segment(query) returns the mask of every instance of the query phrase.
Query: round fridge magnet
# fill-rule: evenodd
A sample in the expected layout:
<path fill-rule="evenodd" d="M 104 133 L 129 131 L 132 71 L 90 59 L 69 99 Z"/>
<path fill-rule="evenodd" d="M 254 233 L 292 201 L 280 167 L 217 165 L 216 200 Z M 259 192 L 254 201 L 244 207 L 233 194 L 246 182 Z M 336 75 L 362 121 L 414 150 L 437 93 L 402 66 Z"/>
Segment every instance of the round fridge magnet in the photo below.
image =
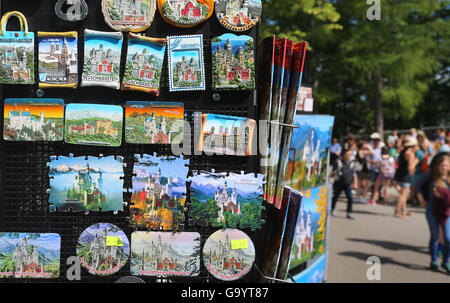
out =
<path fill-rule="evenodd" d="M 97 223 L 90 226 L 82 232 L 78 240 L 76 251 L 78 257 L 83 267 L 85 267 L 91 275 L 108 276 L 117 273 L 126 263 L 129 257 L 130 251 L 129 241 L 125 233 L 115 225 L 107 223 Z"/>
<path fill-rule="evenodd" d="M 205 21 L 210 18 L 213 12 L 214 8 L 214 0 L 157 0 L 158 8 L 163 18 L 169 23 L 173 25 L 178 27 L 187 28 L 195 26 Z"/>
<path fill-rule="evenodd" d="M 207 239 L 203 249 L 203 259 L 206 269 L 216 278 L 223 281 L 232 281 L 240 279 L 244 276 L 251 270 L 255 257 L 255 250 L 252 240 L 243 232 L 236 229 L 227 229 L 223 230 L 220 230 L 214 233 Z"/>
<path fill-rule="evenodd" d="M 261 0 L 215 0 L 215 5 L 216 15 L 220 23 L 229 30 L 237 32 L 246 31 L 254 27 L 260 20 L 262 12 L 262 5 Z"/>
<path fill-rule="evenodd" d="M 102 10 L 106 23 L 113 29 L 119 31 L 140 32 L 149 28 L 153 21 L 156 9 L 156 0 L 102 0 Z"/>

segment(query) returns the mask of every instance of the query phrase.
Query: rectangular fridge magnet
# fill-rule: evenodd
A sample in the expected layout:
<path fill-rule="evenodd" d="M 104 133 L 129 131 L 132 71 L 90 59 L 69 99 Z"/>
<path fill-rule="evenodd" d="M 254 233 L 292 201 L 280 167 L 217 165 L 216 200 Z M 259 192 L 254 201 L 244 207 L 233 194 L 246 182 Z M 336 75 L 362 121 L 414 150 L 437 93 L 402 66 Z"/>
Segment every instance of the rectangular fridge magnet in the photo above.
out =
<path fill-rule="evenodd" d="M 84 33 L 85 38 L 84 57 L 84 65 L 81 85 L 82 87 L 91 86 L 104 86 L 116 89 L 120 89 L 120 64 L 123 36 L 121 32 L 107 32 L 95 31 L 86 29 Z"/>
<path fill-rule="evenodd" d="M 70 32 L 38 32 L 39 52 L 38 56 L 39 60 L 38 72 L 39 74 L 39 87 L 42 88 L 59 87 L 76 88 L 78 83 L 78 34 L 75 30 Z"/>
<path fill-rule="evenodd" d="M 33 98 L 27 99 L 17 98 L 10 98 L 4 100 L 4 119 L 3 138 L 7 141 L 62 141 L 64 132 L 64 101 L 61 99 L 39 99 Z"/>
<path fill-rule="evenodd" d="M 135 34 L 129 33 L 128 48 L 125 69 L 121 90 L 136 90 L 141 91 L 159 96 L 161 72 L 167 43 L 167 39 L 163 38 L 153 38 L 141 36 Z"/>
<path fill-rule="evenodd" d="M 1 30 L 0 35 L 0 55 L 1 59 L 0 70 L 0 84 L 34 84 L 34 33 L 28 31 L 28 26 L 27 21 L 24 15 L 17 11 L 12 11 L 3 15 L 0 22 L 0 26 Z M 18 18 L 20 22 L 20 31 L 6 31 L 6 26 L 9 18 L 13 16 Z"/>
<path fill-rule="evenodd" d="M 0 232 L 0 278 L 34 278 L 41 279 L 45 278 L 50 279 L 59 278 L 60 272 L 61 238 L 59 234 L 51 233 L 22 233 Z"/>
<path fill-rule="evenodd" d="M 182 91 L 205 90 L 205 79 L 203 47 L 203 35 L 191 35 L 189 36 L 173 36 L 167 37 L 168 42 L 169 83 L 171 92 Z"/>
<path fill-rule="evenodd" d="M 183 142 L 184 130 L 184 104 L 175 102 L 167 102 L 127 101 L 125 107 L 125 142 L 133 144 L 180 144 Z"/>
<path fill-rule="evenodd" d="M 89 145 L 116 147 L 120 146 L 122 142 L 123 114 L 123 110 L 122 106 L 93 104 L 83 104 L 73 103 L 67 105 L 65 119 L 65 142 L 72 144 Z"/>

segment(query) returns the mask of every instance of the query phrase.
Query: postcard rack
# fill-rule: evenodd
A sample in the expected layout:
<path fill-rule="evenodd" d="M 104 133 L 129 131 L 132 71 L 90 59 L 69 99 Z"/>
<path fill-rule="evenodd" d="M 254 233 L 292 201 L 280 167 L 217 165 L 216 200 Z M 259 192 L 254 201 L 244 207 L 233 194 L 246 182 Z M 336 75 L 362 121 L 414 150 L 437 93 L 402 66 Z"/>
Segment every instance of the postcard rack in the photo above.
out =
<path fill-rule="evenodd" d="M 60 277 L 56 279 L 2 279 L 2 282 L 66 282 L 67 258 L 76 255 L 75 250 L 78 237 L 84 229 L 94 223 L 101 222 L 111 223 L 121 228 L 129 238 L 134 230 L 129 227 L 129 205 L 116 215 L 111 212 L 91 212 L 87 215 L 80 213 L 63 212 L 49 213 L 48 190 L 49 184 L 47 163 L 53 155 L 69 156 L 102 155 L 107 156 L 112 155 L 123 156 L 126 164 L 125 170 L 124 187 L 131 187 L 134 154 L 148 154 L 171 155 L 170 147 L 150 145 L 133 145 L 123 142 L 119 148 L 75 145 L 59 142 L 7 142 L 0 139 L 0 198 L 0 230 L 6 232 L 50 232 L 60 234 L 62 239 Z M 135 100 L 139 101 L 154 100 L 184 102 L 186 119 L 194 130 L 194 112 L 242 116 L 257 119 L 256 91 L 242 92 L 219 92 L 220 102 L 214 101 L 211 86 L 211 49 L 209 41 L 212 37 L 229 32 L 213 17 L 206 22 L 191 29 L 182 29 L 167 24 L 157 12 L 151 27 L 144 33 L 148 36 L 161 37 L 172 35 L 204 34 L 205 40 L 205 65 L 207 90 L 200 92 L 184 92 L 170 93 L 167 84 L 167 59 L 165 59 L 163 70 L 161 93 L 158 98 L 141 92 L 120 91 L 99 87 L 89 87 L 73 89 L 54 88 L 43 90 L 44 95 L 39 97 L 64 99 L 66 103 L 89 103 L 123 105 L 127 101 Z M 29 2 L 2 1 L 1 14 L 13 10 L 21 11 L 27 17 L 30 27 L 37 31 L 78 31 L 81 42 L 86 28 L 104 31 L 112 31 L 103 21 L 101 10 L 101 1 L 89 1 L 89 14 L 84 20 L 76 22 L 66 22 L 56 16 L 54 10 L 54 1 L 37 0 Z M 247 157 L 213 156 L 187 156 L 190 160 L 190 170 L 219 171 L 256 173 L 260 170 L 257 156 Z M 11 85 L 0 86 L 0 98 L 36 98 L 39 93 L 36 84 L 27 86 Z M 80 282 L 113 282 L 124 276 L 131 276 L 129 261 L 124 268 L 112 276 L 104 277 L 90 275 L 86 270 L 82 269 Z M 200 283 L 211 282 L 220 282 L 208 274 L 201 260 L 201 272 L 198 277 L 186 278 L 168 278 L 172 282 Z M 218 229 L 205 226 L 189 226 L 187 219 L 183 231 L 193 231 L 201 233 L 203 245 L 208 236 Z M 257 270 L 253 269 L 240 282 L 255 282 L 258 278 Z M 256 45 L 258 42 L 258 27 L 244 33 L 253 37 Z M 244 230 L 252 239 L 256 239 L 258 231 Z M 158 278 L 146 277 L 139 277 L 149 283 L 157 282 Z M 262 246 L 255 240 L 257 259 Z M 131 194 L 124 192 L 124 201 L 130 201 Z M 18 26 L 18 20 L 11 20 L 11 26 Z M 78 56 L 83 57 L 82 46 Z M 82 59 L 78 68 L 82 71 Z"/>

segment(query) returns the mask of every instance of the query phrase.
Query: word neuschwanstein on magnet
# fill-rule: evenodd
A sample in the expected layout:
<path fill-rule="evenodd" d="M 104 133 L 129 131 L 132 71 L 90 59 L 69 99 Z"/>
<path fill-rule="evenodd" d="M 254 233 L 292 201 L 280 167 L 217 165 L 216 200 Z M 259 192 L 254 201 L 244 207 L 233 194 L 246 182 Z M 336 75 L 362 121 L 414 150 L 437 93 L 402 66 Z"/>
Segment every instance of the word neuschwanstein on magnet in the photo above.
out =
<path fill-rule="evenodd" d="M 121 32 L 103 32 L 90 30 L 86 29 L 84 35 L 85 35 L 84 54 L 84 63 L 81 86 L 83 87 L 90 86 L 103 86 L 118 89 L 120 88 L 120 65 L 123 36 Z"/>
<path fill-rule="evenodd" d="M 78 33 L 74 31 L 72 32 L 38 32 L 39 50 L 38 59 L 39 57 L 39 88 L 60 87 L 76 88 L 78 84 Z"/>

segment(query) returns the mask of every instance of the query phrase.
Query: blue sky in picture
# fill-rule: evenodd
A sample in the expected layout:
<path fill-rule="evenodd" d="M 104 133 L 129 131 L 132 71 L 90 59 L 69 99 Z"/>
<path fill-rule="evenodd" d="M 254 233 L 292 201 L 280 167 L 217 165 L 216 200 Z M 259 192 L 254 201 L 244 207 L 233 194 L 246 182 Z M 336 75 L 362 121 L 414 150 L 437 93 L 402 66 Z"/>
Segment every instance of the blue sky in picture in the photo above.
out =
<path fill-rule="evenodd" d="M 97 36 L 93 37 L 87 37 L 85 40 L 85 53 L 90 51 L 93 48 L 99 49 L 100 44 L 103 44 L 103 48 L 106 52 L 109 48 L 116 52 L 121 53 L 122 43 L 123 40 L 113 39 L 105 37 L 100 37 Z"/>
<path fill-rule="evenodd" d="M 199 59 L 200 61 L 199 51 L 197 50 L 177 50 L 171 52 L 172 63 L 175 64 L 176 62 L 180 62 L 182 61 L 182 57 L 185 56 L 186 60 L 187 61 L 188 61 L 193 57 L 198 67 L 199 65 Z"/>
<path fill-rule="evenodd" d="M 59 250 L 60 248 L 60 244 L 61 238 L 59 234 L 51 233 L 41 233 L 39 238 L 31 240 L 27 238 L 27 242 L 31 245 L 36 245 L 39 247 L 41 247 L 54 250 Z M 9 242 L 10 244 L 14 245 L 17 243 L 22 243 L 24 237 L 29 237 L 30 233 L 20 233 L 19 237 L 17 238 L 12 239 L 7 235 L 6 235 L 2 238 Z"/>
<path fill-rule="evenodd" d="M 179 158 L 172 158 L 171 157 L 172 161 L 164 161 L 164 157 L 159 159 L 149 155 L 144 155 L 142 159 L 138 159 L 139 162 L 135 163 L 134 166 L 135 174 L 137 170 L 141 170 L 137 176 L 142 178 L 144 177 L 148 177 L 152 174 L 156 174 L 159 168 L 161 170 L 161 176 L 166 177 L 179 178 L 185 180 L 187 177 L 188 169 L 185 165 L 190 161 Z M 155 166 L 150 166 L 142 165 L 142 163 L 151 162 L 159 164 Z"/>
<path fill-rule="evenodd" d="M 51 44 L 56 43 L 54 44 L 59 44 L 59 47 L 61 51 L 64 43 L 64 39 L 66 39 L 67 44 L 69 52 L 69 53 L 73 51 L 74 49 L 76 53 L 77 51 L 77 46 L 78 48 L 77 42 L 77 38 L 69 37 L 41 37 L 43 38 L 39 38 L 39 51 L 42 52 L 49 52 L 50 50 Z"/>
<path fill-rule="evenodd" d="M 162 45 L 155 44 L 149 43 L 143 43 L 139 40 L 130 40 L 128 47 L 128 55 L 134 55 L 137 51 L 137 53 L 141 54 L 143 49 L 147 49 L 147 55 L 151 55 L 153 54 L 154 56 L 162 61 L 164 57 L 166 47 Z"/>
<path fill-rule="evenodd" d="M 244 35 L 239 36 L 232 34 L 225 34 L 216 38 L 218 38 L 222 40 L 219 42 L 212 43 L 212 51 L 214 54 L 219 46 L 223 49 L 225 48 L 225 43 L 226 45 L 227 40 L 229 40 L 231 44 L 233 54 L 237 53 L 238 50 L 241 45 L 245 51 L 246 47 L 246 44 L 249 39 L 253 39 L 251 37 Z"/>

